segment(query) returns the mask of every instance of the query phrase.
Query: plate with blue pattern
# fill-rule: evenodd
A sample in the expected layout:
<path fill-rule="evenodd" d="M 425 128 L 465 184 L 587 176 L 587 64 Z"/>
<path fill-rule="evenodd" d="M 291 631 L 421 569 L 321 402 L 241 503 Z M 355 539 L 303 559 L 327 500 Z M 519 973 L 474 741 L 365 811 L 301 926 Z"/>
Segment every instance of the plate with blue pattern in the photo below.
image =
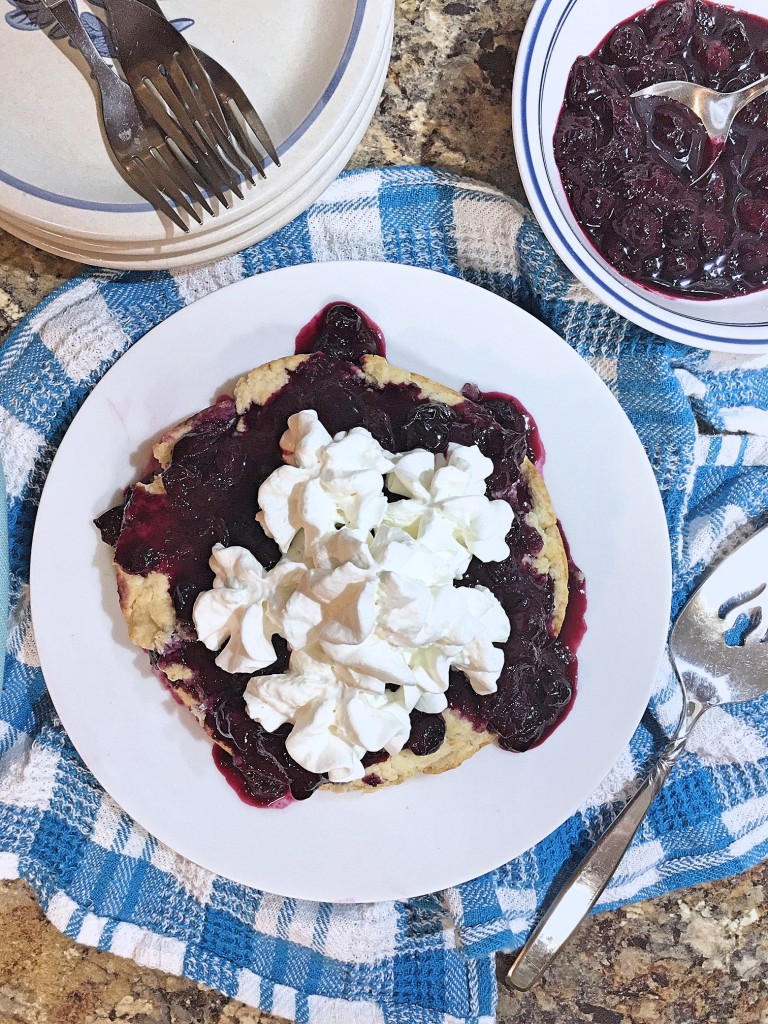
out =
<path fill-rule="evenodd" d="M 8 8 L 0 22 L 0 60 L 5 71 L 0 113 L 5 128 L 0 155 L 0 219 L 4 228 L 42 247 L 73 252 L 82 259 L 102 265 L 159 267 L 207 260 L 231 240 L 231 251 L 256 240 L 298 215 L 344 165 L 350 148 L 359 141 L 372 115 L 371 89 L 380 94 L 392 41 L 393 0 L 335 0 L 331 6 L 319 0 L 281 0 L 281 4 L 259 3 L 221 5 L 214 0 L 163 0 L 163 12 L 190 41 L 213 56 L 237 78 L 261 115 L 281 156 L 280 169 L 267 162 L 267 178 L 245 186 L 245 198 L 184 234 L 134 193 L 115 168 L 102 140 L 94 88 L 80 55 L 51 23 L 51 16 L 37 0 L 1 0 Z M 80 0 L 80 17 L 98 49 L 108 58 L 110 45 L 98 0 L 89 5 Z"/>

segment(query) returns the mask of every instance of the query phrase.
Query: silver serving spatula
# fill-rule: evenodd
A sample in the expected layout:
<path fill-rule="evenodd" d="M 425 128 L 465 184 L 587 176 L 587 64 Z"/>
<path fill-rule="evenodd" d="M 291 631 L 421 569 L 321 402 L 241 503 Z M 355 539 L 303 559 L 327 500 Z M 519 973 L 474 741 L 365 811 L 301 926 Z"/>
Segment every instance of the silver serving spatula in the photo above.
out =
<path fill-rule="evenodd" d="M 690 598 L 674 625 L 669 642 L 670 655 L 683 692 L 684 708 L 674 738 L 637 792 L 572 875 L 543 916 L 507 974 L 508 984 L 525 991 L 535 984 L 593 906 L 610 881 L 644 817 L 686 745 L 693 726 L 708 709 L 723 704 L 748 701 L 764 695 L 768 690 L 768 526 L 761 528 L 723 560 Z"/>

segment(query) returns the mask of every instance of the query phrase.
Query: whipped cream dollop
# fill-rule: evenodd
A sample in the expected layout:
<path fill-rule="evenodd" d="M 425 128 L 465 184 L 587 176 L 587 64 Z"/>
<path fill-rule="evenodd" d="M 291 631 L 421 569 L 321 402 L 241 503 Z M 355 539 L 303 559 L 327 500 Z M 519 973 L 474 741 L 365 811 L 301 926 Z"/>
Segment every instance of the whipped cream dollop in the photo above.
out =
<path fill-rule="evenodd" d="M 409 739 L 411 710 L 437 713 L 445 709 L 450 669 L 462 671 L 478 694 L 495 692 L 504 652 L 494 645 L 508 640 L 511 624 L 495 596 L 483 586 L 457 586 L 473 556 L 483 561 L 503 560 L 510 553 L 505 540 L 514 515 L 508 502 L 486 498 L 486 480 L 494 465 L 476 446 L 449 445 L 445 455 L 416 450 L 398 454 L 387 453 L 366 429 L 358 427 L 331 437 L 312 409 L 291 416 L 281 442 L 284 463 L 259 487 L 257 519 L 283 552 L 280 561 L 267 571 L 247 548 L 214 546 L 210 562 L 215 577 L 212 590 L 199 594 L 192 615 L 200 641 L 217 653 L 216 664 L 230 673 L 251 673 L 267 668 L 276 660 L 272 637 L 279 633 L 292 649 L 287 672 L 252 676 L 243 694 L 249 716 L 271 732 L 287 722 L 293 725 L 285 745 L 292 758 L 308 770 L 342 783 L 363 777 L 362 756 L 369 750 L 397 754 Z M 401 499 L 388 502 L 384 485 Z"/>

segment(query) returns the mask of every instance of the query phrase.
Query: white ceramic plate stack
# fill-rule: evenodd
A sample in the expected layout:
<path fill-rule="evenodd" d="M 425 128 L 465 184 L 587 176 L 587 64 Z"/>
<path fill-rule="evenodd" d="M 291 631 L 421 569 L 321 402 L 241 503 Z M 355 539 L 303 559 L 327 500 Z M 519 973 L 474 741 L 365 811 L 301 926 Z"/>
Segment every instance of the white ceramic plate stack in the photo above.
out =
<path fill-rule="evenodd" d="M 0 104 L 0 228 L 55 254 L 95 265 L 136 269 L 186 266 L 223 256 L 263 239 L 305 210 L 343 168 L 369 125 L 382 90 L 391 53 L 394 0 L 283 0 L 277 6 L 261 2 L 220 4 L 217 0 L 163 0 L 163 12 L 182 27 L 188 40 L 213 56 L 236 77 L 264 121 L 281 157 L 281 168 L 267 162 L 267 177 L 244 187 L 243 197 L 185 233 L 160 216 L 129 187 L 113 165 L 101 135 L 95 95 L 79 55 L 66 39 L 55 43 L 28 20 L 29 0 L 8 0 L 11 8 L 0 23 L 0 64 L 4 70 Z M 95 23 L 90 7 L 80 6 L 91 28 Z"/>

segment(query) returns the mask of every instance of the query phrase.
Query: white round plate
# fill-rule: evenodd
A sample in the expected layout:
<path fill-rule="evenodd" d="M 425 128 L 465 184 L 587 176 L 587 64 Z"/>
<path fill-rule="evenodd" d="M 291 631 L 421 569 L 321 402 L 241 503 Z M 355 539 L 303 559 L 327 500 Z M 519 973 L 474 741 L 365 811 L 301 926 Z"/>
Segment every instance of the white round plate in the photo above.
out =
<path fill-rule="evenodd" d="M 619 405 L 593 371 L 555 334 L 515 306 L 477 287 L 430 271 L 381 263 L 326 263 L 280 270 L 232 284 L 175 314 L 132 347 L 96 385 L 64 437 L 47 479 L 38 514 L 32 548 L 31 595 L 35 635 L 47 684 L 64 726 L 96 778 L 127 812 L 162 841 L 196 863 L 242 883 L 284 895 L 322 901 L 361 902 L 409 898 L 479 876 L 521 853 L 560 825 L 593 790 L 624 749 L 646 706 L 666 639 L 671 591 L 670 552 L 660 494 L 640 443 Z M 542 745 L 520 756 L 489 745 L 456 770 L 370 793 L 321 793 L 281 811 L 257 809 L 242 802 L 215 768 L 209 740 L 152 675 L 146 654 L 131 646 L 118 604 L 110 550 L 100 539 L 92 519 L 113 504 L 144 463 L 152 440 L 174 422 L 203 407 L 254 365 L 291 353 L 298 330 L 332 299 L 356 302 L 383 328 L 391 362 L 457 387 L 468 381 L 517 395 L 537 421 L 548 454 L 544 474 L 577 563 L 587 575 L 588 630 L 580 649 L 578 694 L 567 718 Z"/>
<path fill-rule="evenodd" d="M 391 30 L 393 0 L 340 0 L 329 7 L 318 0 L 286 0 L 276 8 L 263 4 L 230 5 L 225 14 L 215 0 L 198 0 L 191 12 L 187 0 L 169 0 L 163 7 L 169 18 L 194 22 L 184 31 L 189 40 L 209 52 L 236 76 L 257 107 L 281 153 L 282 167 L 267 167 L 267 179 L 247 188 L 246 200 L 190 229 L 190 236 L 206 240 L 257 208 L 269 207 L 314 170 L 321 159 L 343 133 L 366 96 Z M 194 240 L 162 219 L 129 188 L 112 165 L 100 134 L 96 103 L 89 80 L 80 71 L 81 60 L 66 40 L 55 45 L 41 30 L 19 31 L 25 4 L 12 0 L 13 9 L 0 24 L 0 55 L 6 74 L 0 109 L 7 130 L 0 145 L 0 210 L 6 217 L 61 236 L 120 244 L 187 246 Z M 297 212 L 285 207 L 286 222 Z M 34 133 L 24 128 L 27 123 L 37 126 Z"/>
<path fill-rule="evenodd" d="M 149 245 L 77 240 L 0 215 L 0 227 L 32 244 L 63 257 L 97 266 L 128 269 L 147 269 L 187 267 L 228 255 L 263 239 L 308 208 L 328 186 L 353 154 L 375 112 L 388 70 L 392 38 L 390 29 L 376 73 L 369 86 L 360 108 L 351 118 L 344 132 L 318 161 L 312 173 L 297 181 L 274 202 L 266 207 L 253 208 L 239 220 L 222 225 L 220 231 L 201 239 L 193 235 L 186 246 L 181 238 L 172 242 Z"/>
<path fill-rule="evenodd" d="M 589 0 L 536 0 L 524 32 L 517 59 L 512 101 L 514 142 L 522 182 L 536 218 L 563 262 L 594 294 L 627 319 L 664 338 L 705 349 L 747 353 L 768 350 L 768 290 L 726 300 L 700 301 L 673 297 L 641 287 L 616 272 L 596 251 L 573 217 L 554 158 L 553 139 L 571 67 L 578 56 L 593 52 L 617 24 L 637 14 L 638 0 L 614 0 L 606 5 Z M 765 0 L 738 0 L 737 8 L 765 17 Z"/>

